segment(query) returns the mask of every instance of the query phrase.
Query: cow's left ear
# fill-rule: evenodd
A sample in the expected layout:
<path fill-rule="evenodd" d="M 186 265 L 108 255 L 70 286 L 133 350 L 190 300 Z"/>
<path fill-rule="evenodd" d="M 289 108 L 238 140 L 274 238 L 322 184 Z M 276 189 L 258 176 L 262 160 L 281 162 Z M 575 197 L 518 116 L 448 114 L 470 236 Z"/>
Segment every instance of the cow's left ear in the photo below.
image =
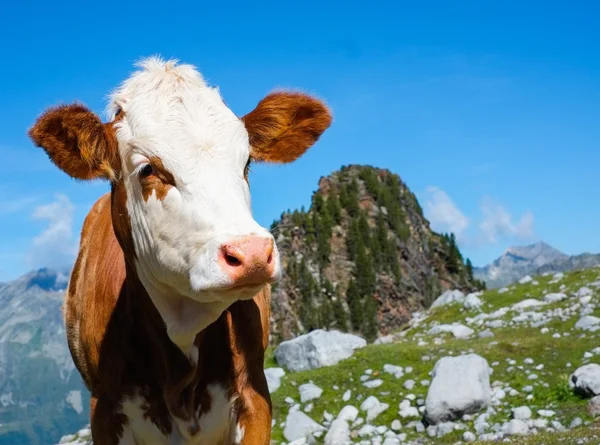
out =
<path fill-rule="evenodd" d="M 332 121 L 331 113 L 325 104 L 317 99 L 301 93 L 276 92 L 268 95 L 258 103 L 257 107 L 242 118 L 248 132 L 251 149 L 251 156 L 253 160 L 273 163 L 289 163 L 299 158 L 307 149 L 313 145 L 330 125 Z"/>
<path fill-rule="evenodd" d="M 118 155 L 112 123 L 104 124 L 97 115 L 81 104 L 71 104 L 48 108 L 39 118 L 27 133 L 35 144 L 44 149 L 48 156 L 57 166 L 71 177 L 83 180 L 89 180 L 99 178 L 114 180 L 118 166 Z"/>

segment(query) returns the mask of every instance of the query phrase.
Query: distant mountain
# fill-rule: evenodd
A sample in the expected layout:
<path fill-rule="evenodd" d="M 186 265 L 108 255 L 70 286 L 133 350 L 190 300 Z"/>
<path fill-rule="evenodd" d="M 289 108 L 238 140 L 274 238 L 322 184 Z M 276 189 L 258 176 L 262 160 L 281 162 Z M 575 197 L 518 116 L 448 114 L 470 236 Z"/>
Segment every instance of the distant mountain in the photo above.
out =
<path fill-rule="evenodd" d="M 542 241 L 530 245 L 509 247 L 502 255 L 489 265 L 480 268 L 475 267 L 472 274 L 477 278 L 486 282 L 488 288 L 495 288 L 508 285 L 527 275 L 536 275 L 546 272 L 561 272 L 592 267 L 600 263 L 600 254 L 592 254 L 586 253 L 574 256 L 568 256 Z"/>
<path fill-rule="evenodd" d="M 30 273 L 10 282 L 0 284 L 0 445 L 17 444 L 46 444 L 57 443 L 61 436 L 79 428 L 88 421 L 89 409 L 89 394 L 74 366 L 67 345 L 61 310 L 65 290 L 68 280 L 69 270 L 53 270 L 45 268 Z"/>

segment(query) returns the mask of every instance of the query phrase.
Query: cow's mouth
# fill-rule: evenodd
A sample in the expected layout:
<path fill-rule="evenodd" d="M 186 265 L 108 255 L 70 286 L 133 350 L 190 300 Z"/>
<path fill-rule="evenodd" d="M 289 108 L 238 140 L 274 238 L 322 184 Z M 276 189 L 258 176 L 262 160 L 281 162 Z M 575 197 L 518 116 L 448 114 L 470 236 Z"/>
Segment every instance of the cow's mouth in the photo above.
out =
<path fill-rule="evenodd" d="M 246 284 L 234 285 L 224 289 L 222 289 L 228 293 L 243 293 L 245 294 L 254 292 L 255 294 L 261 291 L 266 285 L 271 284 L 270 282 L 264 282 L 262 283 L 250 284 Z"/>

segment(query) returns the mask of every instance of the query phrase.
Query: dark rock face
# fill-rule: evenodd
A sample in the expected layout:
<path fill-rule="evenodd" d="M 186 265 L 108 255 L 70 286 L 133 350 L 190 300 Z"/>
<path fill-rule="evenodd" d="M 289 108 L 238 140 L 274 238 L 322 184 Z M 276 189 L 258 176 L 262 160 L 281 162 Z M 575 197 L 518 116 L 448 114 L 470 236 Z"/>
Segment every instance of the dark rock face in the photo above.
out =
<path fill-rule="evenodd" d="M 318 189 L 313 195 L 310 209 L 284 213 L 272 226 L 281 254 L 284 277 L 273 290 L 272 317 L 272 342 L 285 340 L 317 328 L 330 328 L 361 333 L 367 337 L 385 335 L 409 321 L 412 312 L 428 307 L 439 294 L 450 288 L 468 292 L 476 290 L 479 284 L 472 277 L 472 272 L 465 265 L 453 237 L 434 233 L 424 216 L 415 196 L 398 176 L 387 170 L 365 166 L 351 165 L 320 179 Z"/>

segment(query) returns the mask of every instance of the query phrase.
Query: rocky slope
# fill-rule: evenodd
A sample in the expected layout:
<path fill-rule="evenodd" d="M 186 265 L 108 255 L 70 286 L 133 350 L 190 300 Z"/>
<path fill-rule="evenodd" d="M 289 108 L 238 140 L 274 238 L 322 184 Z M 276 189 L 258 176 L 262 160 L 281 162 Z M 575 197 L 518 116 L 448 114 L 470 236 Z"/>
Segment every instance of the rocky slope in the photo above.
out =
<path fill-rule="evenodd" d="M 46 444 L 61 437 L 64 433 L 78 428 L 87 420 L 89 399 L 87 390 L 76 371 L 67 347 L 61 312 L 61 307 L 68 271 L 57 271 L 42 269 L 26 275 L 12 282 L 0 284 L 0 444 Z"/>
<path fill-rule="evenodd" d="M 370 345 L 355 335 L 317 329 L 280 345 L 266 357 L 265 369 L 273 401 L 273 422 L 272 445 L 351 445 L 406 445 L 509 442 L 521 445 L 564 445 L 597 444 L 600 439 L 600 424 L 594 420 L 600 413 L 600 267 L 587 270 L 538 276 L 524 284 L 466 295 L 456 290 L 449 290 L 436 299 L 435 307 L 415 314 L 407 325 Z M 83 445 L 89 440 L 89 428 L 83 428 L 78 433 L 64 437 L 64 444 Z M 297 354 L 298 350 L 309 351 L 304 356 Z"/>
<path fill-rule="evenodd" d="M 344 445 L 354 443 L 392 445 L 407 444 L 509 441 L 520 444 L 581 444 L 598 442 L 599 430 L 593 420 L 600 412 L 600 349 L 600 268 L 585 271 L 536 277 L 532 281 L 501 289 L 465 295 L 456 291 L 448 291 L 438 298 L 435 308 L 416 314 L 406 328 L 379 340 L 375 345 L 326 340 L 322 332 L 289 341 L 316 348 L 303 365 L 287 359 L 285 352 L 295 358 L 286 341 L 266 363 L 275 410 L 273 443 Z M 349 344 L 345 359 L 329 363 L 329 348 L 338 353 L 343 342 Z"/>
<path fill-rule="evenodd" d="M 587 253 L 574 256 L 569 256 L 561 252 L 544 242 L 542 241 L 530 245 L 509 247 L 503 254 L 492 263 L 484 267 L 473 269 L 473 274 L 476 278 L 485 282 L 488 288 L 497 288 L 508 285 L 527 275 L 537 275 L 547 272 L 563 272 L 584 269 L 600 264 L 600 256 Z"/>
<path fill-rule="evenodd" d="M 320 180 L 318 190 L 313 194 L 310 208 L 286 212 L 272 225 L 281 253 L 285 275 L 273 293 L 272 339 L 275 343 L 315 329 L 333 327 L 342 331 L 360 332 L 370 339 L 389 332 L 409 320 L 412 312 L 428 307 L 437 295 L 449 288 L 471 291 L 482 285 L 473 279 L 469 262 L 463 259 L 452 234 L 437 234 L 432 231 L 415 196 L 395 173 L 367 166 L 350 165 Z"/>

